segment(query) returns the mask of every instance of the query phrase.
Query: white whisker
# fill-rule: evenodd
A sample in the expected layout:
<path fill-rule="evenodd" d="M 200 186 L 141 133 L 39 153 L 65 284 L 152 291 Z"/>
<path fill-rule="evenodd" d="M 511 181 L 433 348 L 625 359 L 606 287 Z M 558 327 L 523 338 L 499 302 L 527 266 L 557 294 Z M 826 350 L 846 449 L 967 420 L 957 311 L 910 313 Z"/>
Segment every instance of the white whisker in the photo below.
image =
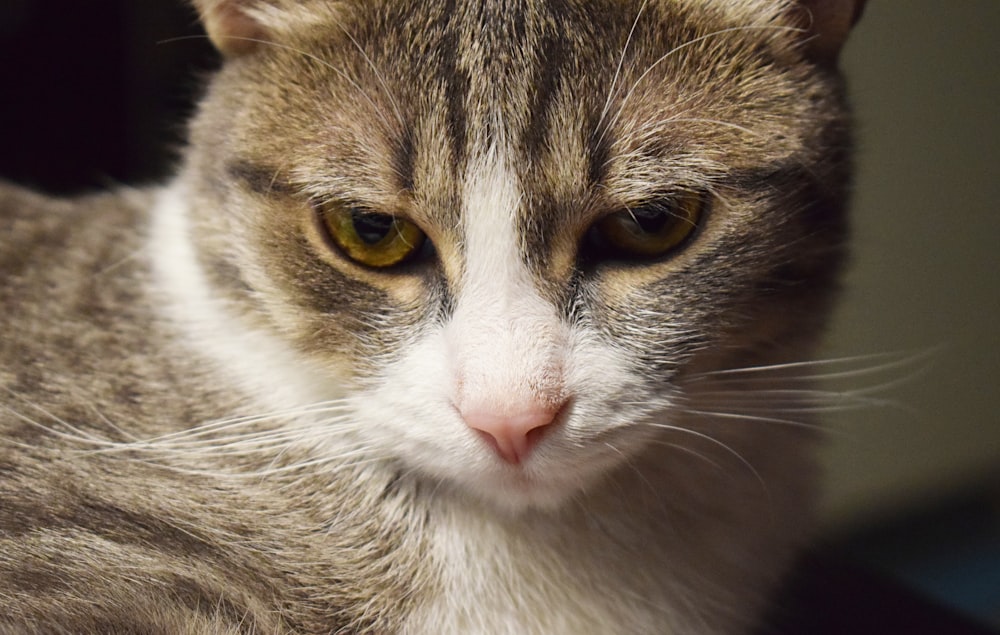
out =
<path fill-rule="evenodd" d="M 89 432 L 80 429 L 57 417 L 38 405 L 30 402 L 24 402 L 33 409 L 37 410 L 53 421 L 56 425 L 46 424 L 31 418 L 19 411 L 5 405 L 0 405 L 0 409 L 6 411 L 18 419 L 49 434 L 68 441 L 87 443 L 97 443 L 106 441 Z"/>
<path fill-rule="evenodd" d="M 767 487 L 759 473 L 749 461 L 729 445 L 710 435 L 688 428 L 668 424 L 652 422 L 648 422 L 646 425 L 662 430 L 678 432 L 691 435 L 706 441 L 722 449 L 735 458 L 746 467 L 757 480 L 766 493 Z"/>
<path fill-rule="evenodd" d="M 608 91 L 605 102 L 594 130 L 600 130 L 603 122 L 609 110 L 616 86 L 621 73 L 625 58 L 633 39 L 634 34 L 640 19 L 647 5 L 648 0 L 643 0 L 636 15 L 621 52 L 614 76 Z M 598 139 L 598 146 L 603 140 L 604 134 L 603 131 Z"/>
<path fill-rule="evenodd" d="M 895 402 L 889 399 L 876 398 L 868 395 L 881 393 L 894 386 L 897 382 L 889 382 L 866 388 L 849 391 L 808 390 L 802 389 L 769 389 L 755 390 L 745 389 L 706 391 L 695 392 L 699 401 L 719 402 L 745 410 L 779 410 L 783 412 L 801 412 L 853 410 L 863 408 L 892 406 Z"/>
<path fill-rule="evenodd" d="M 937 348 L 913 353 L 883 353 L 766 365 L 716 370 L 695 374 L 685 380 L 685 383 L 707 379 L 727 377 L 739 377 L 741 382 L 747 380 L 741 376 L 774 373 L 781 371 L 805 369 L 818 369 L 830 367 L 854 365 L 860 363 L 879 362 L 873 365 L 838 372 L 791 376 L 780 376 L 781 381 L 807 381 L 826 380 L 835 378 L 860 376 L 910 367 L 922 368 L 929 360 L 937 354 Z M 764 380 L 772 380 L 772 377 L 765 377 Z"/>
<path fill-rule="evenodd" d="M 340 411 L 347 411 L 349 407 L 338 399 L 302 407 L 217 420 L 186 429 L 148 439 L 147 442 L 167 442 L 173 439 L 182 438 L 189 438 L 212 435 L 225 430 L 250 426 L 270 421 L 296 418 L 306 416 L 333 413 Z"/>
<path fill-rule="evenodd" d="M 748 414 L 743 412 L 733 412 L 691 409 L 685 409 L 684 412 L 689 414 L 698 415 L 714 418 L 742 420 L 791 426 L 814 430 L 822 430 L 823 426 L 778 417 Z"/>
<path fill-rule="evenodd" d="M 687 447 L 680 444 L 673 443 L 663 440 L 656 440 L 652 442 L 661 446 L 668 447 L 702 460 L 710 465 L 720 471 L 724 471 L 724 467 L 719 463 L 713 460 L 704 454 Z"/>
<path fill-rule="evenodd" d="M 392 94 L 385 80 L 384 76 L 365 51 L 351 34 L 343 25 L 338 22 L 337 25 L 362 56 L 365 61 L 372 70 L 382 89 L 395 113 L 398 122 L 401 128 L 405 128 L 406 124 L 397 103 Z"/>

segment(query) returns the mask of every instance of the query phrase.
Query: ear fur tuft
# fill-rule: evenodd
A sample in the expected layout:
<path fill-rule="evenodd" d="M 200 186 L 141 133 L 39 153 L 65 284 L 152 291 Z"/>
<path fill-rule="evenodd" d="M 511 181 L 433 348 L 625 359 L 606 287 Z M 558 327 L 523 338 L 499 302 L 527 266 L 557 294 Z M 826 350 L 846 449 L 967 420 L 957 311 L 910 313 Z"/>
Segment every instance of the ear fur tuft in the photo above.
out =
<path fill-rule="evenodd" d="M 808 50 L 811 56 L 820 61 L 831 63 L 835 62 L 844 43 L 851 29 L 861 16 L 866 0 L 800 0 L 796 11 L 798 19 L 809 35 Z"/>
<path fill-rule="evenodd" d="M 227 56 L 241 55 L 255 49 L 258 44 L 269 39 L 267 30 L 245 10 L 248 2 L 239 0 L 192 0 L 209 37 L 218 50 Z"/>

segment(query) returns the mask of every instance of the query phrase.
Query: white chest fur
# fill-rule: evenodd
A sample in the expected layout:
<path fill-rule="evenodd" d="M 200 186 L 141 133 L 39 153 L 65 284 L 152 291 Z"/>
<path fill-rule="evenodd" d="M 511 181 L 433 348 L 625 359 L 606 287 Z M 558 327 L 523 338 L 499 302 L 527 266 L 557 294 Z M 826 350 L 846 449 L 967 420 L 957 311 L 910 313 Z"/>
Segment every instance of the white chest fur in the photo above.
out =
<path fill-rule="evenodd" d="M 730 633 L 739 631 L 732 617 L 752 613 L 758 589 L 748 588 L 735 594 L 719 591 L 732 573 L 716 566 L 721 534 L 697 536 L 679 532 L 657 512 L 645 518 L 608 518 L 607 513 L 626 509 L 619 501 L 600 501 L 606 507 L 588 511 L 581 506 L 558 516 L 526 515 L 520 518 L 499 518 L 467 504 L 441 505 L 433 516 L 433 553 L 441 583 L 440 592 L 413 614 L 406 633 L 557 635 L 625 633 L 690 634 Z"/>

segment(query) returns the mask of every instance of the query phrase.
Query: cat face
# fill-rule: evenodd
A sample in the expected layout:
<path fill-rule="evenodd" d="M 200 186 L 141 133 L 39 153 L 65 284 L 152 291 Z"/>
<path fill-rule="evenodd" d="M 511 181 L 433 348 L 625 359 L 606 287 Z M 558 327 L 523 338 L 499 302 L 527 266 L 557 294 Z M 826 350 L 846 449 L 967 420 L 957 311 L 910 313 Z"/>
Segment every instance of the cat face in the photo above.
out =
<path fill-rule="evenodd" d="M 807 353 L 821 325 L 841 257 L 846 127 L 838 80 L 827 64 L 811 54 L 790 11 L 772 3 L 707 3 L 696 12 L 674 2 L 608 3 L 317 2 L 301 12 L 271 2 L 243 7 L 254 41 L 243 39 L 213 84 L 193 129 L 193 148 L 185 177 L 194 195 L 191 211 L 199 262 L 216 295 L 226 299 L 241 328 L 260 330 L 279 340 L 317 381 L 324 397 L 344 399 L 353 422 L 348 433 L 333 425 L 309 437 L 320 455 L 354 447 L 400 466 L 401 471 L 512 509 L 559 506 L 642 455 L 702 433 L 698 393 L 718 371 L 797 360 Z M 747 430 L 712 428 L 713 440 L 737 447 Z M 274 382 L 292 381 L 275 369 Z"/>

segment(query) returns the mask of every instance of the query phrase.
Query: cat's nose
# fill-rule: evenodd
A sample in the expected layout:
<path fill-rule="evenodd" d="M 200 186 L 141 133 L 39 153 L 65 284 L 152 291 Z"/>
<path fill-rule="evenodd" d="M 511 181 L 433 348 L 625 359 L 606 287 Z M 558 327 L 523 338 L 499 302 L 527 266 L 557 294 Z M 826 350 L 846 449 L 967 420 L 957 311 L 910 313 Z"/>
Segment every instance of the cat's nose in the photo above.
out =
<path fill-rule="evenodd" d="M 528 457 L 534 448 L 554 422 L 562 408 L 537 405 L 508 414 L 499 414 L 489 411 L 473 409 L 461 412 L 463 419 L 470 428 L 476 431 L 497 453 L 505 461 L 511 464 L 519 464 Z"/>

